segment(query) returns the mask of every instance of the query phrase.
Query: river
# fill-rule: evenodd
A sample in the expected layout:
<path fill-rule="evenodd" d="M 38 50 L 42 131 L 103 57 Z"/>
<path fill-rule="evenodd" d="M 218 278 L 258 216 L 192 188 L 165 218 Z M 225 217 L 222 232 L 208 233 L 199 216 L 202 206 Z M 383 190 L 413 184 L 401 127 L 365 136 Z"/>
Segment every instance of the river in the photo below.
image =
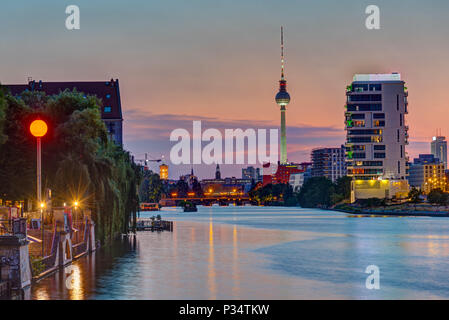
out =
<path fill-rule="evenodd" d="M 164 208 L 160 213 L 163 219 L 175 221 L 173 232 L 138 232 L 136 237 L 117 241 L 111 246 L 102 248 L 92 255 L 78 260 L 63 272 L 59 272 L 40 281 L 32 287 L 32 299 L 396 299 L 418 299 L 449 298 L 449 218 L 411 217 L 357 217 L 342 213 L 313 209 L 270 207 L 200 207 L 198 213 L 183 213 L 180 208 Z M 378 267 L 380 289 L 368 289 L 366 285 L 366 268 L 373 265 Z M 140 216 L 152 216 L 148 212 Z"/>

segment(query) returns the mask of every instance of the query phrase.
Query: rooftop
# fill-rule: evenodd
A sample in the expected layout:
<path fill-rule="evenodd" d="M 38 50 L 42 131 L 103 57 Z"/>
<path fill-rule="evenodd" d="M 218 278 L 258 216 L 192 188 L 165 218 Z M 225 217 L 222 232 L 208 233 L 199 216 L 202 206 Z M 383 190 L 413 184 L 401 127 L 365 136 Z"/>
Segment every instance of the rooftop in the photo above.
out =
<path fill-rule="evenodd" d="M 401 81 L 401 75 L 398 73 L 392 73 L 390 74 L 358 74 L 354 75 L 353 80 L 355 82 L 357 81 L 362 82 L 371 81 L 369 82 L 386 81 Z"/>

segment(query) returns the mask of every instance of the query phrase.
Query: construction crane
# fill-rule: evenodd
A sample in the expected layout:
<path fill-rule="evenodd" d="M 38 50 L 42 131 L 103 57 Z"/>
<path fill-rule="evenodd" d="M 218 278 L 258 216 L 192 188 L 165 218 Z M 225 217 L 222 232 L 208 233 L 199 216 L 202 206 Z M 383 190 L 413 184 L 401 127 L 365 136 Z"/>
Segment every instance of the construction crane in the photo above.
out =
<path fill-rule="evenodd" d="M 149 154 L 145 153 L 145 159 L 136 159 L 133 161 L 141 163 L 144 167 L 144 170 L 148 170 L 148 163 L 151 162 L 160 162 L 163 160 L 161 159 L 148 159 L 148 155 Z"/>

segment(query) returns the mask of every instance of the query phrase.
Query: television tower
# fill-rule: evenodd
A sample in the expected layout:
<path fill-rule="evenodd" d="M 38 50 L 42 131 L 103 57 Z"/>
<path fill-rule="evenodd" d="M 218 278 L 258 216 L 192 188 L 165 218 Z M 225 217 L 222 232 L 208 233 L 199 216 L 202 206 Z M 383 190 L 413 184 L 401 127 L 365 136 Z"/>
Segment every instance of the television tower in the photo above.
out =
<path fill-rule="evenodd" d="M 286 107 L 290 101 L 290 96 L 286 89 L 287 85 L 287 81 L 285 80 L 284 73 L 284 51 L 283 32 L 283 28 L 281 25 L 281 79 L 279 82 L 280 87 L 279 88 L 279 92 L 276 94 L 275 99 L 276 103 L 280 106 L 281 114 L 281 121 L 280 154 L 280 164 L 287 164 L 286 131 L 286 119 L 285 117 Z"/>

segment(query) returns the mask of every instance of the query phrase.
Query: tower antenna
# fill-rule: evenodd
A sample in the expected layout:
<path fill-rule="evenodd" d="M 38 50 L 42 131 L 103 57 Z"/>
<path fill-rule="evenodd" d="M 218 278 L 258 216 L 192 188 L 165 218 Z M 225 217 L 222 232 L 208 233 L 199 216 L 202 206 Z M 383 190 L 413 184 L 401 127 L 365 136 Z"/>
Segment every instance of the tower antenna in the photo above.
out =
<path fill-rule="evenodd" d="M 286 79 L 284 77 L 284 48 L 283 31 L 283 26 L 281 26 L 281 80 L 282 80 Z"/>

